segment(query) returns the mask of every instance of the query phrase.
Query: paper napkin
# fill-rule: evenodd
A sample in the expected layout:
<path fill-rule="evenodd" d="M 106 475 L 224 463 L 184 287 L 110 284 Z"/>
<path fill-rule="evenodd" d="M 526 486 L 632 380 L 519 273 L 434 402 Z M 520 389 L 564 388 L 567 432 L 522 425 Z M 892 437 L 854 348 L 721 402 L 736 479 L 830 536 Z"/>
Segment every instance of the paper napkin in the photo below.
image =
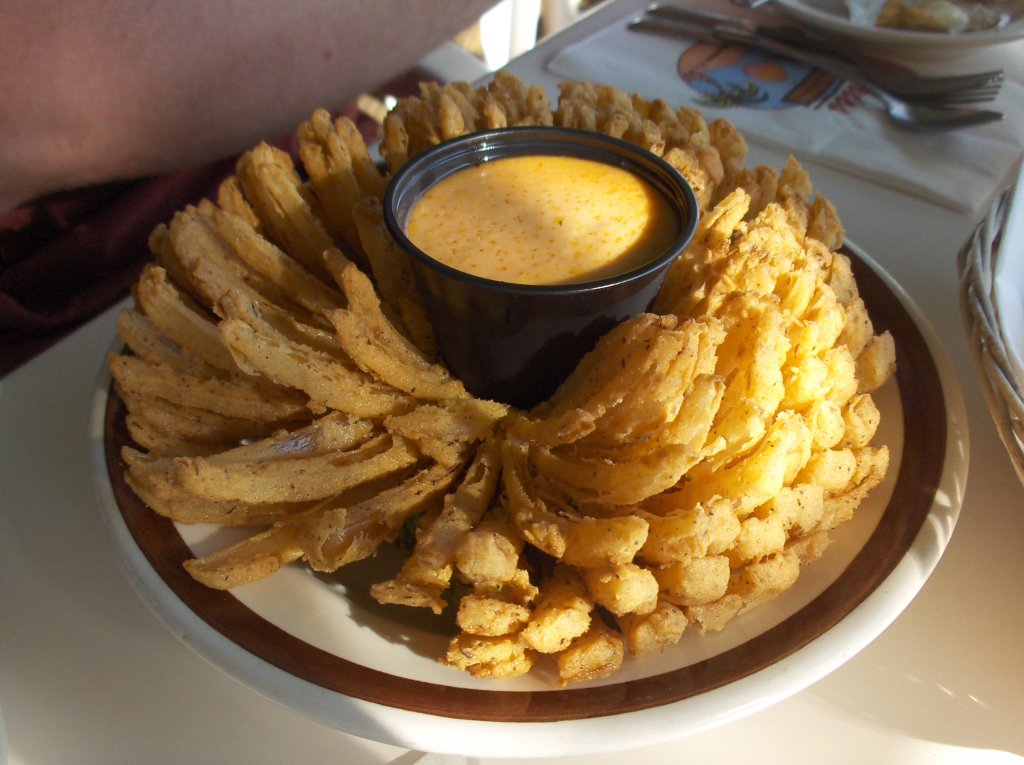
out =
<path fill-rule="evenodd" d="M 1006 113 L 1005 121 L 974 128 L 936 133 L 912 132 L 890 124 L 878 104 L 860 88 L 805 65 L 756 50 L 727 45 L 715 45 L 628 31 L 628 18 L 560 51 L 546 67 L 562 80 L 581 80 L 608 85 L 649 98 L 661 97 L 672 105 L 699 108 L 709 121 L 722 117 L 732 121 L 748 140 L 818 162 L 959 211 L 975 211 L 1005 184 L 1007 173 L 1021 157 L 1024 138 L 1024 85 L 1005 81 L 998 100 L 987 107 Z"/>

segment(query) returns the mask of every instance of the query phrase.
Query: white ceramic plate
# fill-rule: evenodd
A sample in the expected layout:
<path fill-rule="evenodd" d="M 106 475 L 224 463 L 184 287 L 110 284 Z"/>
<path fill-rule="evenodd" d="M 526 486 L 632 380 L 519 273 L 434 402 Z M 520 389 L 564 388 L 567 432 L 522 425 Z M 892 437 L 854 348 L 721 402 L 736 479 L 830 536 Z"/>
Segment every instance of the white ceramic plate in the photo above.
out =
<path fill-rule="evenodd" d="M 967 431 L 964 408 L 956 379 L 936 337 L 902 290 L 861 254 L 854 258 L 858 284 L 877 328 L 892 331 L 898 348 L 898 378 L 875 396 L 884 418 L 877 440 L 891 446 L 890 477 L 834 535 L 834 542 L 821 559 L 806 567 L 796 585 L 776 600 L 733 620 L 722 633 L 701 635 L 694 631 L 661 655 L 627 662 L 621 672 L 605 680 L 558 691 L 551 669 L 510 681 L 482 681 L 438 664 L 453 628 L 442 618 L 418 610 L 376 605 L 367 592 L 369 583 L 388 577 L 396 564 L 384 554 L 325 578 L 294 565 L 266 580 L 229 592 L 213 591 L 195 583 L 181 568 L 181 560 L 225 546 L 235 535 L 222 529 L 177 526 L 146 509 L 123 483 L 119 449 L 126 440 L 123 408 L 103 373 L 97 386 L 91 434 L 97 487 L 103 515 L 134 585 L 168 627 L 201 655 L 258 692 L 325 724 L 376 741 L 424 751 L 499 757 L 540 757 L 613 751 L 678 738 L 736 719 L 790 696 L 842 665 L 884 630 L 913 599 L 940 558 L 957 519 L 966 480 Z"/>
<path fill-rule="evenodd" d="M 1024 37 L 1024 19 L 1019 19 L 1002 28 L 991 30 L 953 34 L 880 28 L 855 23 L 850 20 L 844 0 L 774 0 L 773 4 L 786 13 L 807 25 L 828 33 L 870 44 L 874 50 L 904 54 L 909 53 L 923 54 L 927 53 L 944 54 L 959 49 L 998 44 L 1011 41 Z"/>

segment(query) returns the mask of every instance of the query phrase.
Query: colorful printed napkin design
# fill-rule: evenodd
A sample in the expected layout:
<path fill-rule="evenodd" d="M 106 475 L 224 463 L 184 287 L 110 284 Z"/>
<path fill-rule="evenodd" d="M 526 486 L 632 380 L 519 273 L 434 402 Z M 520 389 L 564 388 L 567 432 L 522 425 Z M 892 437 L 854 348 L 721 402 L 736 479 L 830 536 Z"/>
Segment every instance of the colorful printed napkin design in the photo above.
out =
<path fill-rule="evenodd" d="M 743 107 L 754 109 L 771 110 L 801 106 L 815 108 L 828 103 L 843 88 L 844 82 L 832 74 L 758 50 L 723 44 L 714 44 L 697 42 L 684 50 L 677 63 L 678 74 L 697 95 L 695 99 L 704 106 L 716 108 Z"/>

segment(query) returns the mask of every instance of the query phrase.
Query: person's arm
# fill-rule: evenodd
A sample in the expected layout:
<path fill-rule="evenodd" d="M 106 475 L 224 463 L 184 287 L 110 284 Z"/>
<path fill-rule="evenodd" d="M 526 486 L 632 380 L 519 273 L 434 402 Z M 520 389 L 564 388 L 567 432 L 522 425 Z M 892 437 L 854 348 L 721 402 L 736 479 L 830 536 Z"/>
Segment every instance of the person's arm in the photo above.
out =
<path fill-rule="evenodd" d="M 473 23 L 495 0 L 189 0 L 7 0 L 0 13 L 0 213 L 43 193 L 104 181 L 141 176 L 186 167 L 242 151 L 263 138 L 274 139 L 296 127 L 318 106 L 334 107 L 385 82 L 413 66 L 423 56 Z"/>

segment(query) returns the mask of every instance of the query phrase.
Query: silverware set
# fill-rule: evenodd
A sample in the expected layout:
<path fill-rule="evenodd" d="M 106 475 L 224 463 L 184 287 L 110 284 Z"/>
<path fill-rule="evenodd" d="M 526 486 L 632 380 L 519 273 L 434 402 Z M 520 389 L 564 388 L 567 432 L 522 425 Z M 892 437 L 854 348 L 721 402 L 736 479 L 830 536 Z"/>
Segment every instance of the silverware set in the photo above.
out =
<path fill-rule="evenodd" d="M 881 105 L 892 122 L 904 128 L 923 131 L 946 130 L 985 124 L 1003 119 L 1001 112 L 969 106 L 994 100 L 1004 78 L 1001 70 L 938 76 L 925 76 L 897 63 L 872 57 L 836 40 L 820 40 L 796 26 L 757 24 L 745 19 L 736 19 L 670 4 L 657 4 L 648 7 L 644 15 L 632 21 L 629 27 L 632 31 L 711 42 L 730 43 L 759 49 L 813 66 L 858 85 Z"/>

